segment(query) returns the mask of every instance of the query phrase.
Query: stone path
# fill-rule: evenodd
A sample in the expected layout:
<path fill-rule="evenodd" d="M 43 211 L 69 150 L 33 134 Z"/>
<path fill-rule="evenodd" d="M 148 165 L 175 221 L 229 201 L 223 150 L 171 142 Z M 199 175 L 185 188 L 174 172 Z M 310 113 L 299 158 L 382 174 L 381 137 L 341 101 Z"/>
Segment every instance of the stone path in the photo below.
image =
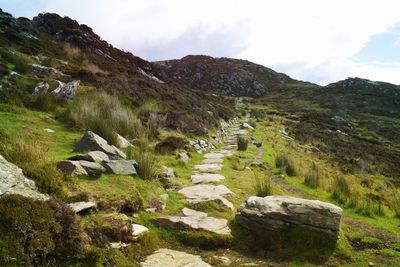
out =
<path fill-rule="evenodd" d="M 233 211 L 235 206 L 226 198 L 234 194 L 231 190 L 224 185 L 216 184 L 226 178 L 218 173 L 223 167 L 224 158 L 233 155 L 237 150 L 237 138 L 247 136 L 247 129 L 241 129 L 242 121 L 235 119 L 229 123 L 225 136 L 222 140 L 222 148 L 218 149 L 214 147 L 204 154 L 204 158 L 202 163 L 194 166 L 191 178 L 193 185 L 182 188 L 178 192 L 184 196 L 184 201 L 191 203 L 199 203 L 214 202 Z M 225 219 L 212 217 L 205 213 L 184 207 L 180 214 L 165 217 L 155 218 L 152 222 L 161 227 L 179 230 L 205 231 L 211 233 L 219 235 L 230 235 L 230 230 Z M 150 267 L 155 266 L 212 266 L 202 261 L 201 257 L 188 254 L 183 252 L 166 249 L 160 249 L 148 257 L 146 261 L 142 263 L 142 266 Z"/>

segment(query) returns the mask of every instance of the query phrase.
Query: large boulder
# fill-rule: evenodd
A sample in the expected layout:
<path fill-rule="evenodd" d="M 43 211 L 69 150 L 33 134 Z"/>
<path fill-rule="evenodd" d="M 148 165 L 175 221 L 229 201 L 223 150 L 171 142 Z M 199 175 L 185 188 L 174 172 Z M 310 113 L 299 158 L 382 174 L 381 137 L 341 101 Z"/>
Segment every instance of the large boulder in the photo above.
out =
<path fill-rule="evenodd" d="M 159 249 L 151 255 L 147 257 L 146 261 L 141 263 L 141 267 L 158 267 L 162 266 L 175 267 L 211 267 L 211 265 L 203 261 L 200 256 L 196 255 L 189 254 L 184 252 L 167 249 Z"/>
<path fill-rule="evenodd" d="M 138 166 L 136 161 L 132 160 L 111 160 L 108 162 L 103 162 L 103 166 L 104 166 L 108 173 L 123 175 L 132 175 L 137 174 L 136 167 Z"/>
<path fill-rule="evenodd" d="M 80 82 L 79 80 L 75 80 L 77 81 L 73 81 L 66 84 L 59 82 L 60 83 L 58 87 L 51 93 L 57 98 L 65 100 L 69 100 L 73 98 L 79 86 Z"/>
<path fill-rule="evenodd" d="M 35 199 L 40 200 L 48 200 L 49 196 L 46 195 L 39 192 L 36 186 L 34 181 L 24 176 L 22 169 L 13 164 L 9 162 L 3 157 L 0 154 L 0 197 L 5 195 L 16 194 Z"/>
<path fill-rule="evenodd" d="M 293 226 L 299 226 L 307 228 L 311 230 L 323 232 L 334 238 L 338 237 L 342 212 L 341 208 L 332 204 L 316 200 L 311 200 L 285 196 L 276 196 L 258 197 L 252 196 L 240 206 L 236 214 L 236 221 L 242 226 L 250 230 L 256 231 L 271 230 L 283 230 L 288 227 Z"/>
<path fill-rule="evenodd" d="M 207 213 L 197 211 L 187 208 L 183 208 L 182 212 L 178 215 L 158 218 L 153 219 L 152 222 L 156 224 L 157 226 L 169 229 L 180 230 L 187 230 L 204 231 L 209 232 L 214 234 L 225 235 L 229 235 L 231 231 L 227 225 L 227 220 L 225 219 L 217 218 L 209 216 Z"/>
<path fill-rule="evenodd" d="M 79 161 L 64 160 L 57 163 L 57 168 L 64 174 L 68 176 L 87 176 L 88 174 L 84 168 L 81 165 Z"/>
<path fill-rule="evenodd" d="M 76 147 L 77 151 L 101 151 L 111 156 L 119 156 L 126 159 L 126 155 L 121 151 L 114 146 L 108 144 L 108 142 L 103 138 L 93 132 L 89 131 L 87 131 L 82 138 L 77 144 Z"/>

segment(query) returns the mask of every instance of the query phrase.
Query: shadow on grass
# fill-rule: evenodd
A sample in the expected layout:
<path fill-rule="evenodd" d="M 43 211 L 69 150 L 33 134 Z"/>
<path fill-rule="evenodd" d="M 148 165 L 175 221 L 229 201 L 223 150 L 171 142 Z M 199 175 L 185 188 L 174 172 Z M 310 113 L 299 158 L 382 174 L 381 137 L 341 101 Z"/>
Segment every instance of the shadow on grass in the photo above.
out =
<path fill-rule="evenodd" d="M 293 227 L 277 232 L 265 230 L 261 232 L 252 232 L 240 226 L 234 220 L 229 225 L 232 231 L 233 239 L 231 248 L 250 257 L 259 258 L 267 258 L 279 261 L 287 261 L 299 263 L 307 263 L 322 264 L 327 261 L 335 250 L 337 241 L 326 235 L 320 232 L 311 231 L 301 227 Z"/>

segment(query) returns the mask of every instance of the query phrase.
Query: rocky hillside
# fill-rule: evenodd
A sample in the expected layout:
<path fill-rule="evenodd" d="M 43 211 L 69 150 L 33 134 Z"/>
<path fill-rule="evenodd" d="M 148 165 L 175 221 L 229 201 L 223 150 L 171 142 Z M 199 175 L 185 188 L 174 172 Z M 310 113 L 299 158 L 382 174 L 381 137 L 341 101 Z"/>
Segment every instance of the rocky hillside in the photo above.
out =
<path fill-rule="evenodd" d="M 192 88 L 217 94 L 233 96 L 248 96 L 252 97 L 265 95 L 272 91 L 285 88 L 289 84 L 307 84 L 295 80 L 284 74 L 276 72 L 266 67 L 248 61 L 228 58 L 215 58 L 207 56 L 187 56 L 179 60 L 158 61 L 153 64 L 156 72 L 162 79 L 174 84 L 183 85 L 188 88 Z"/>
<path fill-rule="evenodd" d="M 203 128 L 216 126 L 219 118 L 229 119 L 233 114 L 223 99 L 205 95 L 200 92 L 191 91 L 176 84 L 171 84 L 154 75 L 152 64 L 130 53 L 117 49 L 96 35 L 90 27 L 81 24 L 67 17 L 61 17 L 56 14 L 41 14 L 31 20 L 24 18 L 16 18 L 0 10 L 0 29 L 2 33 L 0 37 L 0 66 L 1 84 L 0 97 L 2 101 L 15 101 L 16 97 L 20 99 L 32 94 L 35 88 L 40 82 L 55 83 L 59 80 L 63 82 L 68 82 L 79 79 L 81 87 L 92 88 L 122 95 L 128 98 L 135 107 L 149 101 L 161 103 L 165 112 L 163 116 L 172 117 L 168 120 L 179 121 L 178 128 L 185 130 L 196 129 L 195 134 L 201 133 Z M 176 127 L 167 123 L 167 126 Z"/>

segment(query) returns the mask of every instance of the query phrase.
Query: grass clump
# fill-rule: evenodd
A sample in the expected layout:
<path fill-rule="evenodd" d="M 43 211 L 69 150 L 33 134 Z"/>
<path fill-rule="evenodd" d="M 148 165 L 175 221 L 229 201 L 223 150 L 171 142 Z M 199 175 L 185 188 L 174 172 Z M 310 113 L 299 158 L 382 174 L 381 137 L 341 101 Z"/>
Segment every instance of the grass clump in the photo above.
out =
<path fill-rule="evenodd" d="M 336 200 L 341 204 L 347 204 L 349 199 L 350 199 L 351 195 L 350 187 L 348 182 L 344 176 L 340 176 L 336 178 L 334 183 L 333 186 L 332 194 L 332 198 Z"/>
<path fill-rule="evenodd" d="M 311 168 L 305 174 L 305 176 L 304 183 L 308 186 L 312 188 L 318 188 L 320 184 L 321 177 L 320 175 L 320 171 L 318 167 L 314 161 Z"/>
<path fill-rule="evenodd" d="M 246 151 L 248 147 L 248 140 L 246 138 L 242 137 L 238 137 L 237 139 L 238 151 Z"/>
<path fill-rule="evenodd" d="M 263 197 L 264 197 L 268 196 L 272 194 L 271 185 L 271 181 L 270 177 L 260 177 L 258 173 L 254 172 L 254 189 L 256 196 Z"/>
<path fill-rule="evenodd" d="M 231 156 L 231 163 L 232 169 L 239 171 L 245 170 L 246 166 L 245 162 L 238 157 L 237 156 L 233 156 L 232 158 Z"/>
<path fill-rule="evenodd" d="M 127 152 L 127 158 L 130 159 L 135 160 L 138 164 L 137 172 L 140 177 L 145 180 L 150 180 L 156 178 L 159 172 L 158 160 L 156 156 L 152 153 L 148 151 L 143 148 L 136 149 L 132 148 L 129 148 Z"/>
<path fill-rule="evenodd" d="M 0 133 L 0 154 L 4 156 L 5 159 L 21 168 L 26 176 L 34 180 L 39 190 L 44 193 L 58 195 L 56 196 L 62 197 L 63 195 L 62 176 L 53 163 L 47 157 L 45 148 L 37 142 L 29 141 L 21 137 L 11 137 L 3 133 Z"/>
<path fill-rule="evenodd" d="M 141 122 L 130 108 L 122 103 L 116 95 L 110 95 L 104 92 L 93 92 L 77 96 L 70 104 L 67 111 L 67 118 L 70 124 L 79 128 L 92 131 L 98 134 L 104 138 L 109 142 L 115 145 L 117 144 L 116 136 L 114 132 L 118 133 L 125 137 L 138 138 L 144 137 L 146 134 Z"/>
<path fill-rule="evenodd" d="M 285 154 L 280 154 L 276 157 L 275 162 L 275 166 L 280 169 L 289 176 L 295 176 L 297 175 L 297 171 L 296 167 L 295 162 L 289 155 Z"/>

